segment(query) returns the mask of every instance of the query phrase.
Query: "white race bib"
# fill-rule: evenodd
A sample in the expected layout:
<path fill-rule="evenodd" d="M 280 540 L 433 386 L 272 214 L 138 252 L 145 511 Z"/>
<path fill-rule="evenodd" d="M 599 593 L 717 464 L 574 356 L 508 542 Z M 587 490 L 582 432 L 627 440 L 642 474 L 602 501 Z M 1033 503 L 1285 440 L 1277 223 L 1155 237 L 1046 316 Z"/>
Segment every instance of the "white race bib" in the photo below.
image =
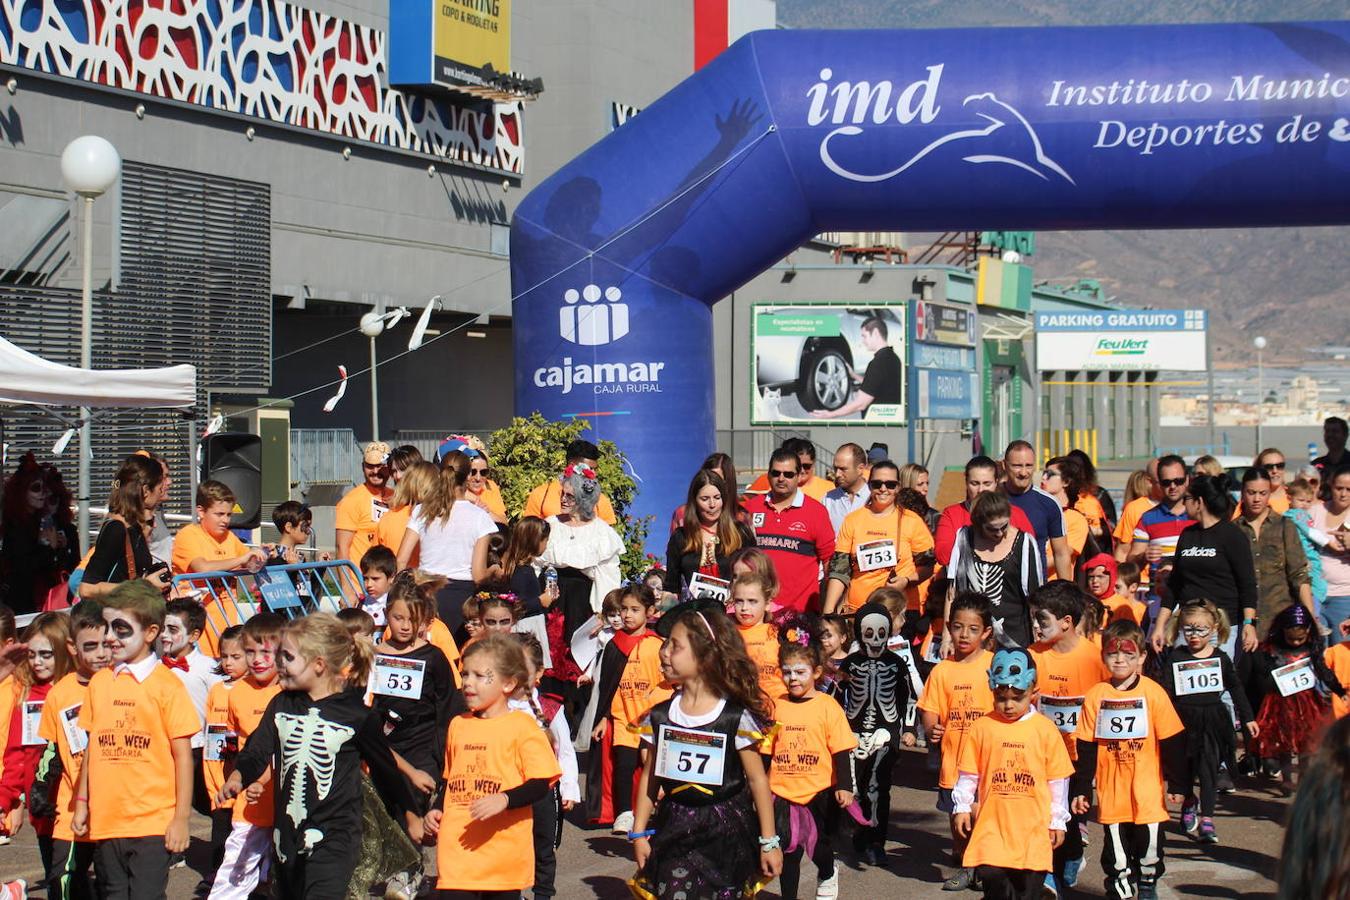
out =
<path fill-rule="evenodd" d="M 70 754 L 74 756 L 81 754 L 87 747 L 87 732 L 78 726 L 78 720 L 82 704 L 77 703 L 60 711 L 58 717 L 66 739 Z"/>
<path fill-rule="evenodd" d="M 695 573 L 690 579 L 688 587 L 688 595 L 691 600 L 704 599 L 711 599 L 725 604 L 729 602 L 730 584 L 728 580 L 705 575 L 701 573 Z"/>
<path fill-rule="evenodd" d="M 1287 697 L 1314 688 L 1316 681 L 1312 660 L 1308 658 L 1273 670 L 1272 675 L 1281 696 Z"/>
<path fill-rule="evenodd" d="M 942 640 L 935 636 L 928 641 L 928 645 L 924 655 L 925 661 L 935 664 L 942 662 Z"/>
<path fill-rule="evenodd" d="M 895 567 L 897 558 L 895 542 L 891 540 L 878 540 L 857 545 L 855 549 L 855 555 L 860 573 L 864 573 L 886 569 L 891 569 Z"/>
<path fill-rule="evenodd" d="M 1146 699 L 1142 697 L 1121 699 L 1103 699 L 1097 716 L 1095 738 L 1107 740 L 1138 740 L 1148 737 L 1149 731 L 1148 713 Z"/>
<path fill-rule="evenodd" d="M 43 745 L 47 742 L 38 734 L 44 703 L 43 701 L 30 701 L 23 701 L 21 716 L 21 745 L 26 746 L 36 746 Z"/>
<path fill-rule="evenodd" d="M 376 498 L 372 498 L 372 505 L 371 509 L 372 521 L 378 523 L 389 510 L 389 503 L 383 500 Z"/>
<path fill-rule="evenodd" d="M 692 729 L 669 725 L 661 725 L 658 744 L 659 748 L 654 767 L 658 776 L 669 780 L 719 786 L 722 784 L 727 748 L 727 736 L 721 733 Z"/>
<path fill-rule="evenodd" d="M 373 693 L 384 696 L 420 699 L 421 695 L 426 665 L 425 661 L 408 659 L 396 656 L 376 655 L 372 687 Z"/>
<path fill-rule="evenodd" d="M 892 636 L 888 641 L 888 648 L 902 659 L 909 674 L 911 689 L 911 700 L 921 695 L 923 691 L 923 682 L 918 672 L 910 642 L 902 636 L 897 634 Z"/>
<path fill-rule="evenodd" d="M 1222 662 L 1219 657 L 1213 656 L 1208 658 L 1173 663 L 1175 692 L 1178 697 L 1223 692 L 1222 670 Z"/>
<path fill-rule="evenodd" d="M 205 743 L 203 749 L 203 760 L 218 762 L 223 761 L 225 749 L 231 733 L 226 724 L 221 723 L 207 724 L 205 731 Z"/>
<path fill-rule="evenodd" d="M 1040 712 L 1052 721 L 1061 733 L 1070 734 L 1076 732 L 1081 714 L 1084 697 L 1053 697 L 1042 694 L 1039 699 Z"/>

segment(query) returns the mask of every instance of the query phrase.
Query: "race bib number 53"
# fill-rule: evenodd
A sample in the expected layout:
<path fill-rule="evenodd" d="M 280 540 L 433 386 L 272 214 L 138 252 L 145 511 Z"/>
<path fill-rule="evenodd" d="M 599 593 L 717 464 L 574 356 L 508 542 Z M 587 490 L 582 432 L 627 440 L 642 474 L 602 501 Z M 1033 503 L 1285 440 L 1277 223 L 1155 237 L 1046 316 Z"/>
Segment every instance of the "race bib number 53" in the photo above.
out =
<path fill-rule="evenodd" d="M 394 656 L 376 655 L 372 688 L 373 693 L 385 696 L 419 699 L 421 696 L 426 664 L 421 660 L 412 660 Z"/>
<path fill-rule="evenodd" d="M 654 768 L 658 776 L 669 780 L 721 786 L 727 750 L 727 736 L 721 733 L 662 725 L 660 732 L 659 748 Z"/>
<path fill-rule="evenodd" d="M 1141 697 L 1122 699 L 1102 699 L 1096 722 L 1095 738 L 1113 740 L 1138 740 L 1148 737 L 1148 715 L 1146 698 Z"/>

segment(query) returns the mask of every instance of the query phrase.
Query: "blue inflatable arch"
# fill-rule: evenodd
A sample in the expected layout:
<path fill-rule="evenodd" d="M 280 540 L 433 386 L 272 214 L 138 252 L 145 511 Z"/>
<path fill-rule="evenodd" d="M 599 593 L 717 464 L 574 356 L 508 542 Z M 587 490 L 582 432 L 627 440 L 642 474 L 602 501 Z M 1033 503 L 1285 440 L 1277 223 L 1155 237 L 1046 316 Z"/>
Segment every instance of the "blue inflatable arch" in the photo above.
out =
<path fill-rule="evenodd" d="M 517 410 L 589 419 L 596 437 L 613 439 L 628 453 L 641 484 L 636 512 L 664 519 L 684 498 L 686 479 L 714 444 L 711 305 L 821 231 L 1248 227 L 1350 223 L 1350 22 L 1228 25 L 897 31 L 776 31 L 751 34 L 531 191 L 514 213 L 511 248 Z"/>

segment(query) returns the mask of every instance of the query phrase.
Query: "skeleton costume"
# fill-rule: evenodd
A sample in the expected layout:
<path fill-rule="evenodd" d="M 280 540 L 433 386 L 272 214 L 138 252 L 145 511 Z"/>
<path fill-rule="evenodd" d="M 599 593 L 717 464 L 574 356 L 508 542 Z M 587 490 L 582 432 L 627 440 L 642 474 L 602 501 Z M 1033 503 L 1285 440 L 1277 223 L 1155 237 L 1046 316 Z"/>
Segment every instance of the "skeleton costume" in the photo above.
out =
<path fill-rule="evenodd" d="M 891 772 L 897 757 L 909 693 L 906 665 L 898 655 L 886 648 L 891 632 L 891 618 L 882 604 L 869 602 L 855 613 L 854 627 L 861 649 L 845 658 L 838 667 L 846 680 L 844 710 L 859 745 L 853 752 L 855 781 L 863 814 L 874 824 L 858 828 L 854 835 L 854 845 L 869 863 L 884 865 L 884 849 L 890 809 Z"/>
<path fill-rule="evenodd" d="M 412 803 L 408 785 L 397 768 L 382 729 L 380 713 L 363 706 L 361 692 L 348 690 L 314 701 L 303 691 L 284 691 L 272 699 L 258 727 L 237 759 L 236 768 L 246 786 L 259 778 L 270 764 L 273 768 L 275 813 L 274 842 L 278 860 L 273 875 L 279 897 L 345 897 L 361 847 L 362 823 L 361 762 L 369 767 L 371 780 L 395 822 L 400 822 Z"/>

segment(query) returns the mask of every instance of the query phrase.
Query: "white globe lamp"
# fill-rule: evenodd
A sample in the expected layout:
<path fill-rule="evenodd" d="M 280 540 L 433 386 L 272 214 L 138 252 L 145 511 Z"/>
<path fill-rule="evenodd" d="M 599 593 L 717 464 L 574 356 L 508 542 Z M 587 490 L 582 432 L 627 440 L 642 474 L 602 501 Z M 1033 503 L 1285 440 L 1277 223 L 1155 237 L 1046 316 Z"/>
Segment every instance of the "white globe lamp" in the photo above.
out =
<path fill-rule="evenodd" d="M 364 314 L 359 321 L 359 328 L 362 334 L 370 338 L 375 338 L 383 333 L 385 326 L 385 315 L 373 311 Z"/>
<path fill-rule="evenodd" d="M 93 135 L 86 135 L 71 141 L 62 153 L 60 165 L 64 183 L 75 193 L 90 199 L 100 196 L 114 184 L 120 175 L 121 158 L 114 146 L 104 138 Z"/>

